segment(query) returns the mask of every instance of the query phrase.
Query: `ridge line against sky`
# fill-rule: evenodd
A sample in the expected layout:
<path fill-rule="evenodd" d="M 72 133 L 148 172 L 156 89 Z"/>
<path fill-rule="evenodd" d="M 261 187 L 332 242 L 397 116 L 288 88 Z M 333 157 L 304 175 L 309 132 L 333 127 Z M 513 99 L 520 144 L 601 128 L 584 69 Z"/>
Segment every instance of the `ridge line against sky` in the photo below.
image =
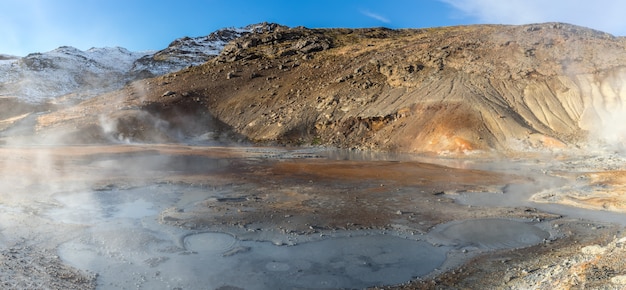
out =
<path fill-rule="evenodd" d="M 626 22 L 622 14 L 626 9 L 626 1 L 616 0 L 443 0 L 337 0 L 298 1 L 288 0 L 269 1 L 237 0 L 225 1 L 203 0 L 170 1 L 148 0 L 0 0 L 0 54 L 23 56 L 29 53 L 50 51 L 62 45 L 73 46 L 83 50 L 93 47 L 121 46 L 133 51 L 158 50 L 165 48 L 172 40 L 186 36 L 203 36 L 223 27 L 241 27 L 258 22 L 273 22 L 289 26 L 303 26 L 311 28 L 326 28 L 341 27 L 354 28 L 369 27 L 412 28 L 477 24 L 521 24 L 547 22 L 564 22 L 604 31 L 617 36 L 626 36 Z"/>

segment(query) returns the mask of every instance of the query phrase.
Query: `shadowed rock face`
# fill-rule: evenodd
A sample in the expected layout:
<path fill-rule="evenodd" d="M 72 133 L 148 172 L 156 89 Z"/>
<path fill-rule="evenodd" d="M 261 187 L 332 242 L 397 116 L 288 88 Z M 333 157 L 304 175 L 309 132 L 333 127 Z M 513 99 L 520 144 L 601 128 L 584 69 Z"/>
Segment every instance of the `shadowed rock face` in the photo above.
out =
<path fill-rule="evenodd" d="M 562 23 L 547 23 L 517 26 L 483 25 L 407 30 L 369 29 L 324 29 L 290 28 L 276 25 L 236 39 L 228 44 L 220 56 L 202 65 L 157 78 L 135 82 L 123 90 L 99 98 L 120 99 L 134 113 L 149 107 L 151 112 L 173 112 L 180 106 L 187 108 L 193 103 L 195 114 L 210 115 L 235 133 L 253 141 L 324 145 L 410 152 L 465 152 L 475 150 L 525 150 L 533 148 L 571 147 L 597 143 L 619 145 L 626 129 L 621 127 L 626 91 L 623 84 L 626 77 L 626 40 L 597 31 Z M 63 123 L 64 118 L 59 112 L 40 117 L 43 129 L 51 121 Z M 77 108 L 93 106 L 94 100 L 82 104 Z M 88 114 L 73 121 L 92 118 Z"/>

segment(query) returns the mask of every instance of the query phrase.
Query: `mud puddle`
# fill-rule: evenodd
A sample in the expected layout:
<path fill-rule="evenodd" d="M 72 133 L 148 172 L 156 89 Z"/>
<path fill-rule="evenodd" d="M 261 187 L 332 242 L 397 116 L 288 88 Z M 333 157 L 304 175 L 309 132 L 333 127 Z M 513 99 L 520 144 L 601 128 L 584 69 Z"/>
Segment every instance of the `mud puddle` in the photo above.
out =
<path fill-rule="evenodd" d="M 258 239 L 241 239 L 229 232 L 199 232 L 159 224 L 157 214 L 173 204 L 187 203 L 220 193 L 207 191 L 201 196 L 201 189 L 172 185 L 154 186 L 122 190 L 59 194 L 56 198 L 58 206 L 45 211 L 44 216 L 52 220 L 89 226 L 79 237 L 60 245 L 58 252 L 61 260 L 74 267 L 98 274 L 97 284 L 99 289 L 114 289 L 132 287 L 147 289 L 181 288 L 186 289 L 211 289 L 228 286 L 247 289 L 336 288 L 361 288 L 402 283 L 428 275 L 446 263 L 450 255 L 470 257 L 477 253 L 490 250 L 523 247 L 539 243 L 551 235 L 537 227 L 523 222 L 503 219 L 483 219 L 455 222 L 441 225 L 425 235 L 408 236 L 401 233 L 373 231 L 336 231 L 322 238 L 317 237 L 289 246 Z"/>

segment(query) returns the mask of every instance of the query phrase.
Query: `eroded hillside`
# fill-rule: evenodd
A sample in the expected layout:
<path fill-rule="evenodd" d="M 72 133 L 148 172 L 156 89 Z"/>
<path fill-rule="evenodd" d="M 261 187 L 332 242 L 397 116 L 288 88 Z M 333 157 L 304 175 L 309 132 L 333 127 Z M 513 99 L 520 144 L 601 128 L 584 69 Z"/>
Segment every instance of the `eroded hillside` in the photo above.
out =
<path fill-rule="evenodd" d="M 160 77 L 134 82 L 123 89 L 85 102 L 77 106 L 38 117 L 38 131 L 44 134 L 55 128 L 71 129 L 71 136 L 80 136 L 85 142 L 85 129 L 98 140 L 127 139 L 139 141 L 168 140 L 201 136 L 222 136 L 214 131 L 228 131 L 242 139 L 260 142 L 324 145 L 410 152 L 450 152 L 520 150 L 532 148 L 577 147 L 593 144 L 619 145 L 626 130 L 622 124 L 626 94 L 626 39 L 560 22 L 519 26 L 483 25 L 404 30 L 374 29 L 311 29 L 268 25 L 265 30 L 243 36 L 229 43 L 218 57 L 204 64 Z"/>

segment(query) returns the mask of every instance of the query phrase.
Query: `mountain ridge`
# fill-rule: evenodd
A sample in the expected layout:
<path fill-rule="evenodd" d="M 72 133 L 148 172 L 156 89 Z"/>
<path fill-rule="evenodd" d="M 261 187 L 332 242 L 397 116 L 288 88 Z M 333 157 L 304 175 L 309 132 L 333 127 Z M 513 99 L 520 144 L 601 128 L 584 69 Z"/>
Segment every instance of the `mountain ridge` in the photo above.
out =
<path fill-rule="evenodd" d="M 207 36 L 195 37 L 182 37 L 173 41 L 163 50 L 132 52 L 120 47 L 91 48 L 85 51 L 69 46 L 62 46 L 45 53 L 31 53 L 24 57 L 0 55 L 0 96 L 13 96 L 30 103 L 52 101 L 60 97 L 84 99 L 109 91 L 121 88 L 126 83 L 143 78 L 156 76 L 177 71 L 186 67 L 201 64 L 218 55 L 228 41 L 254 31 L 258 27 L 262 27 L 265 23 L 259 23 L 240 28 L 224 28 L 213 32 Z"/>
<path fill-rule="evenodd" d="M 141 142 L 194 140 L 199 136 L 215 136 L 214 131 L 230 132 L 240 139 L 263 143 L 310 145 L 406 152 L 430 152 L 440 154 L 570 148 L 574 149 L 592 146 L 621 148 L 626 129 L 619 125 L 626 104 L 626 39 L 594 30 L 564 23 L 542 23 L 523 25 L 482 25 L 396 30 L 381 28 L 353 29 L 313 29 L 273 25 L 265 30 L 235 38 L 225 46 L 220 55 L 200 65 L 188 67 L 174 73 L 134 82 L 120 91 L 108 93 L 74 107 L 38 117 L 39 132 L 75 124 L 79 119 L 81 126 L 70 135 L 77 136 L 87 131 L 101 140 L 121 140 Z M 101 115 L 116 120 L 116 128 L 106 133 L 100 129 Z M 114 103 L 125 112 L 113 112 L 105 103 Z M 194 123 L 192 130 L 186 122 Z"/>

